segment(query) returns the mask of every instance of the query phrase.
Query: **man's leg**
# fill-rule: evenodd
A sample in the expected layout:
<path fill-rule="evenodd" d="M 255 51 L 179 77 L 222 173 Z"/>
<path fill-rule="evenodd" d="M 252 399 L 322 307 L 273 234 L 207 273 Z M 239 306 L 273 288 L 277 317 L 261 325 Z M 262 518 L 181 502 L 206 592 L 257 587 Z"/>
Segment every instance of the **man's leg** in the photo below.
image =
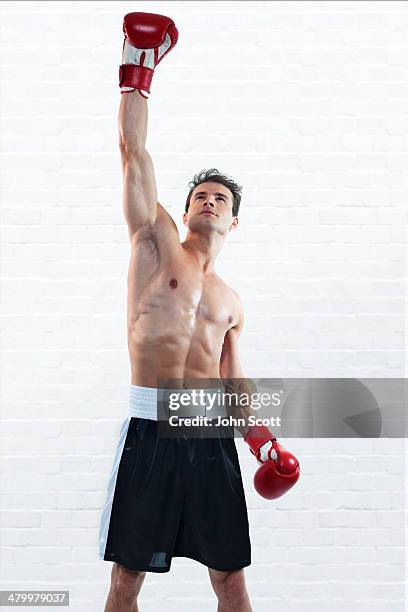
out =
<path fill-rule="evenodd" d="M 145 572 L 131 571 L 116 563 L 114 563 L 112 568 L 110 589 L 105 606 L 104 612 L 138 612 L 137 597 L 139 593 L 145 577 Z"/>
<path fill-rule="evenodd" d="M 252 612 L 251 606 L 246 588 L 244 570 L 242 569 L 234 571 L 219 571 L 208 568 L 210 580 L 219 602 L 217 612 Z"/>

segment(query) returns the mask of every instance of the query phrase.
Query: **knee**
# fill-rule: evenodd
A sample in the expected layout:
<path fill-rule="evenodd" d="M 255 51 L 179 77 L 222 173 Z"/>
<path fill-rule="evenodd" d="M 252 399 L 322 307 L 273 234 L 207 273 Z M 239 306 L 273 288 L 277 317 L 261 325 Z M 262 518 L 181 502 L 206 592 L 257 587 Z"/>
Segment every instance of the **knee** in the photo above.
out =
<path fill-rule="evenodd" d="M 212 576 L 212 581 L 213 587 L 218 597 L 222 600 L 227 600 L 233 602 L 239 602 L 246 598 L 247 593 L 242 569 L 237 571 L 225 572 L 218 572 Z"/>
<path fill-rule="evenodd" d="M 114 563 L 112 568 L 111 581 L 111 587 L 123 599 L 133 598 L 137 596 L 141 588 L 145 576 L 145 572 L 135 571 L 129 570 L 117 563 Z"/>

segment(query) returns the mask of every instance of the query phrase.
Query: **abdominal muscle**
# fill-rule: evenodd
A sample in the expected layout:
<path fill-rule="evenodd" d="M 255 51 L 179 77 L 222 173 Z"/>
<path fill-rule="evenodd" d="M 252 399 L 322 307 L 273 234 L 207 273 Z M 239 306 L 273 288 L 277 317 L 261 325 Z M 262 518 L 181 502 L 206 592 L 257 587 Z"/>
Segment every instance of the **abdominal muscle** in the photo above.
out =
<path fill-rule="evenodd" d="M 219 379 L 219 365 L 225 335 L 231 325 L 231 316 L 234 312 L 234 301 L 231 291 L 217 275 L 205 275 L 184 255 L 180 260 L 155 268 L 154 274 L 144 277 L 142 273 L 145 268 L 145 261 L 142 257 L 143 267 L 139 262 L 139 273 L 136 265 L 130 271 L 128 278 L 128 295 L 127 312 L 128 344 L 131 366 L 131 384 L 149 387 L 161 387 L 165 379 L 198 379 Z"/>
<path fill-rule="evenodd" d="M 176 381 L 181 382 L 190 379 L 219 379 L 219 364 L 224 334 L 218 325 L 200 320 L 193 316 L 180 312 L 176 313 L 162 312 L 158 309 L 154 314 L 141 314 L 135 323 L 128 328 L 128 344 L 132 373 L 131 384 L 140 386 L 155 387 L 177 386 Z M 168 378 L 169 384 L 165 385 Z"/>

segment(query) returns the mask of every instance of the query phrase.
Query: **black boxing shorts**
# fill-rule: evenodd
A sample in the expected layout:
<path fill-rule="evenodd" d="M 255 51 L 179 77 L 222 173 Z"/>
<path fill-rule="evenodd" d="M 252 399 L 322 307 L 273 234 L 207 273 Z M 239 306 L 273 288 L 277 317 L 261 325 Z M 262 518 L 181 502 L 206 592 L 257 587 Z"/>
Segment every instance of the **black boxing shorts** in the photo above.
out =
<path fill-rule="evenodd" d="M 246 503 L 234 437 L 220 437 L 202 438 L 180 437 L 166 438 L 159 435 L 158 420 L 131 416 L 131 410 L 122 425 L 115 457 L 108 484 L 106 500 L 102 510 L 99 537 L 99 558 L 120 564 L 130 570 L 153 572 L 169 572 L 173 557 L 189 557 L 215 570 L 224 571 L 235 570 L 251 565 L 251 551 Z M 139 396 L 148 388 L 132 386 L 131 391 Z M 146 407 L 146 397 L 141 405 L 141 415 Z"/>

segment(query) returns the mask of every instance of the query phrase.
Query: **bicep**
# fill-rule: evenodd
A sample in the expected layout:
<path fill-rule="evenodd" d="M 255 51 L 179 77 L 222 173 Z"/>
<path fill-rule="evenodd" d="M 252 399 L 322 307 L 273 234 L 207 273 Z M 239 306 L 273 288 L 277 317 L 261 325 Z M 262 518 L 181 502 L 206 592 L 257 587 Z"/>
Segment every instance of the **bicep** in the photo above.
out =
<path fill-rule="evenodd" d="M 136 156 L 122 157 L 123 185 L 123 210 L 128 226 L 130 238 L 136 232 L 143 227 L 155 224 L 157 213 L 157 191 L 153 165 L 151 158 L 148 152 Z"/>
<path fill-rule="evenodd" d="M 239 333 L 234 327 L 225 334 L 220 361 L 220 378 L 242 378 L 243 376 L 239 355 L 238 344 L 238 339 Z"/>
<path fill-rule="evenodd" d="M 242 303 L 238 294 L 234 291 L 237 307 L 237 322 L 235 326 L 229 329 L 225 335 L 220 360 L 220 374 L 221 378 L 242 378 L 243 374 L 239 355 L 238 340 L 243 328 L 244 320 L 244 313 Z"/>

